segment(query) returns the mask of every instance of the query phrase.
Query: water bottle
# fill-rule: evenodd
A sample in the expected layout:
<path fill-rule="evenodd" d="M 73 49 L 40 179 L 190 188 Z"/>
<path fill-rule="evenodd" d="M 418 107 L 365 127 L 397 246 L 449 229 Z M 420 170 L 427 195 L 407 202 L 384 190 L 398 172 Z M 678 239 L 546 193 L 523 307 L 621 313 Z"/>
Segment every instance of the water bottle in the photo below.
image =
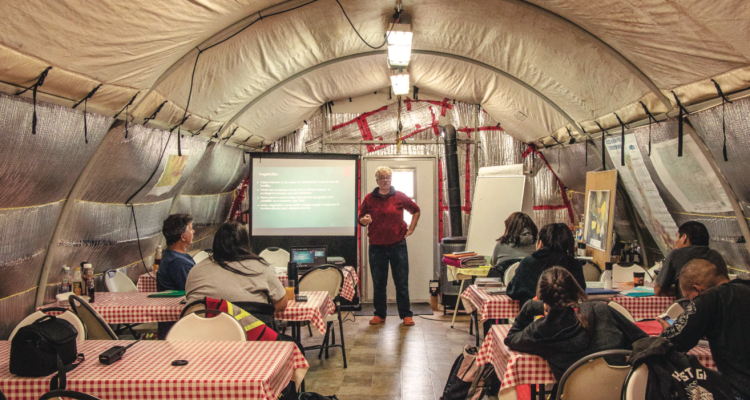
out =
<path fill-rule="evenodd" d="M 66 266 L 63 266 L 63 275 L 61 280 L 61 284 L 60 288 L 59 293 L 67 293 L 72 291 L 72 284 L 73 278 L 70 273 L 70 268 Z"/>
<path fill-rule="evenodd" d="M 609 262 L 605 262 L 604 281 L 604 288 L 607 289 L 611 290 L 613 286 L 613 281 L 612 283 L 613 275 L 612 277 L 613 271 L 613 263 Z"/>
<path fill-rule="evenodd" d="M 295 287 L 294 291 L 295 295 L 299 294 L 299 290 L 298 267 L 298 263 L 294 262 L 289 262 L 288 265 L 287 270 L 288 280 L 294 282 Z"/>

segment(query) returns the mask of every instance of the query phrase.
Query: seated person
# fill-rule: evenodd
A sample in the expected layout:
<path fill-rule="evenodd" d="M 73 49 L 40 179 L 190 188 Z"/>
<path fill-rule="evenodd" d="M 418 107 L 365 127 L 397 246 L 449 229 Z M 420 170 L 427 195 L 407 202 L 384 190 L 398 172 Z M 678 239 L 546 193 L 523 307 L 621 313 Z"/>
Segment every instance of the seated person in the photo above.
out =
<path fill-rule="evenodd" d="M 750 399 L 750 342 L 747 338 L 750 331 L 750 315 L 747 310 L 750 299 L 750 280 L 736 279 L 730 282 L 725 269 L 720 268 L 707 260 L 695 259 L 688 262 L 682 269 L 679 282 L 683 294 L 691 301 L 672 326 L 662 320 L 658 320 L 665 328 L 661 335 L 672 343 L 677 351 L 686 352 L 695 347 L 704 336 L 708 339 L 711 353 L 718 369 L 730 385 L 737 399 Z"/>
<path fill-rule="evenodd" d="M 195 264 L 193 258 L 186 253 L 193 239 L 194 233 L 192 221 L 193 219 L 190 214 L 172 214 L 163 223 L 162 232 L 166 239 L 167 244 L 167 248 L 163 253 L 161 262 L 156 277 L 158 291 L 171 290 L 185 290 L 185 284 L 188 274 Z"/>
<path fill-rule="evenodd" d="M 246 227 L 236 222 L 229 222 L 224 224 L 219 228 L 214 237 L 212 259 L 202 262 L 191 270 L 187 278 L 186 289 L 186 298 L 188 304 L 206 297 L 225 300 L 233 303 L 250 302 L 273 304 L 276 311 L 282 311 L 287 307 L 286 290 L 274 273 L 273 267 L 251 250 L 249 233 Z"/>
<path fill-rule="evenodd" d="M 521 212 L 514 212 L 504 221 L 505 227 L 505 233 L 498 239 L 492 255 L 491 264 L 500 273 L 504 273 L 505 269 L 517 261 L 529 256 L 535 251 L 535 244 L 537 240 L 538 229 L 531 218 L 527 215 Z"/>
<path fill-rule="evenodd" d="M 678 282 L 681 270 L 686 263 L 694 259 L 701 259 L 708 260 L 726 273 L 727 270 L 725 262 L 719 253 L 709 248 L 709 234 L 705 226 L 701 223 L 694 221 L 683 223 L 679 228 L 678 233 L 678 238 L 675 243 L 675 249 L 671 251 L 664 261 L 661 269 L 655 279 L 654 288 L 655 295 L 660 296 L 676 296 L 678 299 L 684 297 L 680 291 Z"/>
<path fill-rule="evenodd" d="M 522 260 L 512 280 L 508 283 L 506 294 L 514 300 L 520 300 L 521 306 L 535 296 L 538 281 L 544 271 L 554 266 L 560 266 L 569 271 L 584 290 L 586 286 L 582 265 L 575 257 L 574 239 L 567 225 L 560 223 L 545 225 L 540 232 L 535 252 Z"/>
<path fill-rule="evenodd" d="M 559 381 L 566 370 L 577 361 L 586 356 L 600 351 L 618 349 L 632 349 L 632 343 L 647 336 L 643 331 L 617 311 L 602 302 L 588 301 L 587 295 L 568 271 L 560 267 L 553 267 L 544 271 L 539 280 L 537 292 L 538 300 L 529 301 L 523 307 L 517 317 L 504 342 L 512 350 L 537 355 L 547 360 L 555 378 Z M 536 315 L 544 317 L 535 320 Z"/>

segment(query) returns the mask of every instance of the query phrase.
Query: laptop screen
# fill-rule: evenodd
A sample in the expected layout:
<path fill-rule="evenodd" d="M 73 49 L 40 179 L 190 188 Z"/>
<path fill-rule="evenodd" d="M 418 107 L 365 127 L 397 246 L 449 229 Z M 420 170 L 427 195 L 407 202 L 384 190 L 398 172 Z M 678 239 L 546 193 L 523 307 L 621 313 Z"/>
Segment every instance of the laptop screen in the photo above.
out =
<path fill-rule="evenodd" d="M 298 263 L 300 268 L 309 268 L 322 265 L 326 263 L 327 246 L 311 246 L 309 247 L 292 247 L 290 253 L 290 261 Z"/>

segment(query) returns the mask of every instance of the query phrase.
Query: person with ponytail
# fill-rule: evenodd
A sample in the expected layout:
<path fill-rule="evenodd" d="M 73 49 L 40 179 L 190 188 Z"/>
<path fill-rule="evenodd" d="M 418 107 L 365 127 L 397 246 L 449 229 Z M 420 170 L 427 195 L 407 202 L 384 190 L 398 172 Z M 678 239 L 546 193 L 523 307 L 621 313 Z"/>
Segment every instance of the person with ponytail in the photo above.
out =
<path fill-rule="evenodd" d="M 555 223 L 544 226 L 539 233 L 539 239 L 536 246 L 537 250 L 522 260 L 511 282 L 506 282 L 507 288 L 506 295 L 515 300 L 519 300 L 522 306 L 535 296 L 537 282 L 544 271 L 554 266 L 561 266 L 573 275 L 579 286 L 585 290 L 586 286 L 582 265 L 575 257 L 574 238 L 568 226 L 562 223 Z"/>
<path fill-rule="evenodd" d="M 632 349 L 632 343 L 648 335 L 618 312 L 602 302 L 590 301 L 571 273 L 558 265 L 544 270 L 537 284 L 537 298 L 525 304 L 518 315 L 504 342 L 511 350 L 538 355 L 547 360 L 555 377 L 559 381 L 566 370 L 577 361 L 586 356 L 600 351 L 616 349 Z"/>
<path fill-rule="evenodd" d="M 277 311 L 283 311 L 287 304 L 286 291 L 271 267 L 264 259 L 253 252 L 250 243 L 250 237 L 247 227 L 235 222 L 227 222 L 220 226 L 214 237 L 212 257 L 200 263 L 191 269 L 185 286 L 187 303 L 202 299 L 206 297 L 225 300 L 234 303 L 247 302 L 272 303 Z"/>

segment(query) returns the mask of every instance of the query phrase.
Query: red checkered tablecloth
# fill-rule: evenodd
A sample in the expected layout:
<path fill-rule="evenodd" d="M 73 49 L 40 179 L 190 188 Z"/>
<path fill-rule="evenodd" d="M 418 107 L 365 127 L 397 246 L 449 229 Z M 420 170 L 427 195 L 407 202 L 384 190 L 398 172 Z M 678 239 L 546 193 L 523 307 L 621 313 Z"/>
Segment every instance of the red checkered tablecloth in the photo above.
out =
<path fill-rule="evenodd" d="M 139 292 L 156 292 L 157 290 L 155 276 L 153 277 L 149 274 L 144 274 L 139 277 L 137 283 L 137 288 Z"/>
<path fill-rule="evenodd" d="M 609 300 L 617 302 L 631 313 L 635 320 L 649 319 L 653 319 L 666 312 L 666 310 L 676 301 L 675 297 L 656 296 L 634 297 L 619 295 L 614 297 L 610 297 Z"/>
<path fill-rule="evenodd" d="M 352 301 L 356 293 L 355 289 L 359 282 L 358 276 L 354 267 L 347 266 L 343 268 L 344 281 L 341 293 L 341 297 L 349 301 Z M 155 279 L 148 274 L 142 274 L 137 281 L 137 287 L 139 292 L 155 292 L 157 291 Z M 286 273 L 277 275 L 283 286 L 286 286 L 288 281 Z"/>
<path fill-rule="evenodd" d="M 326 325 L 325 321 L 327 317 L 335 312 L 335 305 L 327 292 L 318 291 L 312 292 L 300 292 L 300 295 L 305 295 L 309 298 L 307 302 L 302 302 L 290 301 L 284 311 L 274 313 L 275 320 L 292 321 L 310 321 L 318 330 L 321 334 L 325 334 L 326 330 Z"/>
<path fill-rule="evenodd" d="M 128 350 L 120 361 L 108 366 L 98 363 L 98 354 L 115 345 L 126 345 L 132 343 L 128 341 L 78 341 L 78 351 L 85 354 L 86 360 L 78 367 L 67 374 L 67 389 L 80 391 L 105 400 L 153 400 L 174 399 L 197 400 L 232 399 L 275 400 L 291 379 L 300 385 L 309 366 L 303 355 L 292 342 L 211 342 L 189 341 L 176 342 L 156 341 L 141 341 Z M 9 400 L 35 400 L 48 390 L 51 376 L 36 378 L 22 378 L 9 373 L 10 342 L 4 341 L 0 343 L 0 387 Z M 171 362 L 177 359 L 188 360 L 187 366 L 172 366 Z"/>
<path fill-rule="evenodd" d="M 512 325 L 493 325 L 477 355 L 477 364 L 482 365 L 490 363 L 494 366 L 497 375 L 501 382 L 501 390 L 519 385 L 557 383 L 551 371 L 547 362 L 541 357 L 525 353 L 520 353 L 509 350 L 503 342 Z M 704 347 L 696 347 L 687 354 L 695 355 L 706 368 L 717 369 L 709 349 Z"/>
<path fill-rule="evenodd" d="M 510 298 L 506 295 L 488 295 L 483 288 L 479 288 L 475 285 L 469 285 L 461 295 L 463 305 L 468 312 L 472 312 L 477 309 L 482 320 L 515 318 L 520 310 L 519 302 Z"/>
<path fill-rule="evenodd" d="M 146 297 L 151 293 L 135 292 L 122 293 L 96 292 L 95 301 L 90 304 L 102 317 L 108 324 L 136 324 L 157 322 L 178 321 L 184 305 L 180 303 L 185 297 L 157 298 Z M 69 307 L 68 303 L 55 302 L 39 308 L 54 307 Z"/>

